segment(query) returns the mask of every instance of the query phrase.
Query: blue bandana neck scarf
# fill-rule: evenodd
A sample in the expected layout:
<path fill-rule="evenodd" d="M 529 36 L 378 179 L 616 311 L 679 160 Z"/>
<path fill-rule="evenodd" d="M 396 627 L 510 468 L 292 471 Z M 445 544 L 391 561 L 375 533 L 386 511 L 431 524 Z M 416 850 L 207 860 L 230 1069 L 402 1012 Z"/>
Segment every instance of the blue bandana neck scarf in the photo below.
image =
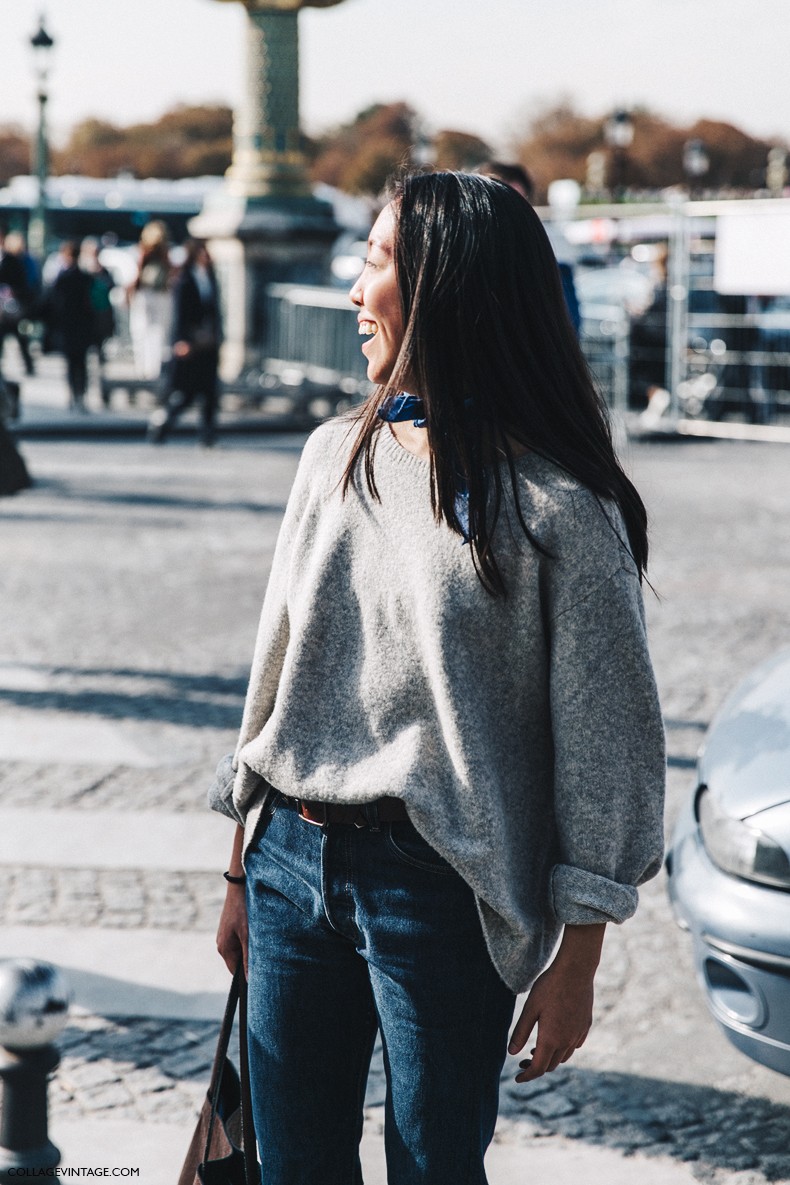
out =
<path fill-rule="evenodd" d="M 389 396 L 378 409 L 378 417 L 388 422 L 401 422 L 412 419 L 415 427 L 422 428 L 426 426 L 425 410 L 423 400 L 419 397 L 405 392 L 398 395 Z"/>
<path fill-rule="evenodd" d="M 404 392 L 397 395 L 388 397 L 378 409 L 379 418 L 389 423 L 401 422 L 412 420 L 415 428 L 425 428 L 427 422 L 423 400 L 417 396 Z M 463 544 L 469 543 L 471 538 L 469 523 L 469 491 L 465 480 L 459 473 L 454 503 L 454 509 L 463 533 Z"/>

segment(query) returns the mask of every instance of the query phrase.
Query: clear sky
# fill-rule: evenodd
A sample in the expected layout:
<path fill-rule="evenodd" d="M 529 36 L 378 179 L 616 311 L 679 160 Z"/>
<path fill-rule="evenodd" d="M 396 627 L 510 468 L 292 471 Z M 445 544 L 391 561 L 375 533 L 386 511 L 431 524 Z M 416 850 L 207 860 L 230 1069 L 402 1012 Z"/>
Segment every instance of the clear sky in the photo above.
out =
<path fill-rule="evenodd" d="M 537 108 L 564 96 L 572 98 L 584 113 L 601 114 L 616 106 L 640 103 L 681 122 L 704 116 L 726 119 L 765 137 L 790 137 L 790 0 L 345 0 L 340 6 L 301 14 L 302 121 L 311 133 L 349 118 L 371 102 L 404 99 L 416 107 L 433 130 L 450 127 L 479 133 L 501 152 Z M 0 122 L 33 123 L 34 89 L 29 38 L 43 9 L 56 42 L 50 86 L 52 123 L 59 134 L 87 115 L 127 123 L 154 118 L 178 102 L 237 101 L 241 87 L 244 15 L 240 5 L 206 0 L 0 0 L 0 39 L 4 52 L 0 77 Z"/>

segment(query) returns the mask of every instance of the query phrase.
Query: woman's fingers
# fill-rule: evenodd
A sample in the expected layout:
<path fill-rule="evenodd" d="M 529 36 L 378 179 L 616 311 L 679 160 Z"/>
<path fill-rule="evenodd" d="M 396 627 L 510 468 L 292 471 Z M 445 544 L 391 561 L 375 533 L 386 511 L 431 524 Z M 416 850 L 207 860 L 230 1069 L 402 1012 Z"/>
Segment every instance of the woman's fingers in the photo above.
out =
<path fill-rule="evenodd" d="M 574 1051 L 584 1043 L 592 1022 L 594 963 L 588 958 L 585 962 L 567 955 L 563 959 L 558 956 L 553 964 L 537 978 L 531 989 L 512 1034 L 508 1049 L 511 1054 L 518 1053 L 525 1045 L 533 1028 L 537 1024 L 537 1034 L 531 1058 L 521 1063 L 521 1071 L 515 1079 L 519 1082 L 527 1082 L 551 1072 L 571 1057 Z M 587 936 L 578 928 L 571 928 L 567 946 L 570 951 L 587 943 Z M 599 947 L 602 934 L 596 932 L 593 937 Z"/>
<path fill-rule="evenodd" d="M 217 940 L 217 948 L 220 955 L 230 971 L 234 972 L 240 958 L 244 953 L 242 945 L 237 939 L 236 941 L 229 935 L 225 935 L 218 933 Z"/>
<path fill-rule="evenodd" d="M 539 1014 L 539 1006 L 535 1006 L 532 995 L 526 1001 L 520 1016 L 512 1032 L 507 1051 L 511 1054 L 516 1054 L 522 1050 L 537 1022 Z"/>
<path fill-rule="evenodd" d="M 533 1052 L 533 1056 L 519 1063 L 521 1071 L 515 1078 L 515 1082 L 526 1082 L 534 1080 L 546 1073 L 552 1072 L 571 1058 L 577 1047 L 576 1044 L 566 1048 L 564 1047 L 540 1051 L 537 1047 Z"/>
<path fill-rule="evenodd" d="M 245 977 L 247 973 L 248 945 L 248 928 L 245 898 L 243 894 L 236 891 L 237 886 L 231 886 L 227 893 L 219 923 L 216 940 L 217 949 L 231 973 L 235 972 L 240 957 L 244 962 Z"/>

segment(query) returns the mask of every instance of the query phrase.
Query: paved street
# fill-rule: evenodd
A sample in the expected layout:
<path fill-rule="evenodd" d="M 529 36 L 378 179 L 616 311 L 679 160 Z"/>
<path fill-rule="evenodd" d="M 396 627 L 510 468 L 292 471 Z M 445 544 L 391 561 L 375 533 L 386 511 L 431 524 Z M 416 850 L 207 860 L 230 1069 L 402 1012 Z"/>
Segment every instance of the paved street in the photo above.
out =
<path fill-rule="evenodd" d="M 227 977 L 212 947 L 231 826 L 203 806 L 215 760 L 234 746 L 263 588 L 281 515 L 303 437 L 224 438 L 216 451 L 200 451 L 186 439 L 159 450 L 134 442 L 24 441 L 23 449 L 37 486 L 20 497 L 0 501 L 3 603 L 0 692 L 0 956 L 36 954 L 67 968 L 78 1002 L 61 1044 L 63 1062 L 50 1091 L 53 1127 L 67 1164 L 142 1165 L 145 1185 L 174 1179 L 205 1086 Z M 502 1115 L 491 1159 L 491 1185 L 569 1181 L 584 1173 L 589 1185 L 682 1185 L 696 1180 L 718 1185 L 753 1185 L 790 1179 L 790 1080 L 756 1066 L 731 1049 L 710 1020 L 693 979 L 688 941 L 671 920 L 662 878 L 645 888 L 637 918 L 607 936 L 593 1034 L 570 1065 L 529 1087 L 513 1085 L 513 1066 L 503 1079 Z M 630 444 L 627 456 L 653 520 L 653 594 L 647 593 L 650 626 L 669 739 L 669 825 L 693 777 L 693 758 L 704 728 L 732 683 L 763 657 L 790 643 L 790 462 L 787 446 L 723 442 Z M 371 1185 L 381 1183 L 382 1069 L 378 1058 L 371 1075 L 365 1151 Z"/>

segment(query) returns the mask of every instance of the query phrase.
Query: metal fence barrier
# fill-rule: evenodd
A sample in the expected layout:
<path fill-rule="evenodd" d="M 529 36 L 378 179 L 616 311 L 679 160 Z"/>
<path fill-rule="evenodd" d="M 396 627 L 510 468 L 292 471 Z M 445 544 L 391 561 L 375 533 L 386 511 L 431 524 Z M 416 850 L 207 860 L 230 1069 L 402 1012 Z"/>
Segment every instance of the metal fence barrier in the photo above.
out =
<path fill-rule="evenodd" d="M 350 304 L 346 291 L 325 287 L 291 284 L 273 284 L 266 288 L 264 316 L 265 331 L 263 368 L 266 375 L 286 386 L 306 388 L 306 399 L 313 395 L 327 399 L 336 411 L 340 406 L 361 400 L 371 390 L 366 375 L 366 360 L 361 351 L 356 311 Z"/>
<path fill-rule="evenodd" d="M 716 283 L 716 255 L 722 215 L 757 216 L 758 235 L 764 250 L 771 250 L 771 238 L 779 226 L 769 215 L 790 212 L 790 203 L 774 200 L 767 211 L 765 202 L 689 202 L 675 212 L 675 229 L 670 241 L 670 262 L 666 381 L 672 397 L 671 410 L 678 419 L 712 423 L 730 422 L 781 428 L 790 424 L 790 268 L 787 272 L 787 295 L 732 292 L 730 284 Z"/>
<path fill-rule="evenodd" d="M 587 343 L 584 348 L 613 406 L 643 411 L 651 399 L 650 421 L 684 433 L 719 435 L 750 434 L 759 439 L 790 440 L 790 266 L 781 262 L 790 256 L 790 201 L 784 199 L 690 200 L 681 196 L 672 201 L 650 205 L 579 207 L 565 225 L 575 224 L 568 240 L 590 244 L 579 253 L 597 251 L 600 265 L 613 271 L 631 256 L 665 261 L 665 275 L 656 275 L 652 301 L 646 308 L 629 310 L 626 329 L 601 362 Z M 594 230 L 588 239 L 579 222 Z"/>
<path fill-rule="evenodd" d="M 585 358 L 600 390 L 610 408 L 616 412 L 624 412 L 628 406 L 629 334 L 627 323 L 619 322 L 610 325 L 582 316 L 580 343 Z"/>
<path fill-rule="evenodd" d="M 345 291 L 312 286 L 276 284 L 266 290 L 264 361 L 264 370 L 276 379 L 294 384 L 302 381 L 335 394 L 335 402 L 363 398 L 371 388 L 366 378 L 366 360 L 360 348 L 356 310 L 351 306 Z M 591 319 L 582 323 L 581 342 L 583 350 L 607 401 L 615 408 L 624 408 L 627 401 L 628 335 L 619 324 L 610 326 Z"/>
<path fill-rule="evenodd" d="M 665 256 L 665 277 L 657 282 L 648 308 L 628 308 L 606 296 L 582 303 L 581 346 L 605 399 L 615 412 L 642 412 L 657 389 L 661 396 L 651 406 L 665 427 L 704 434 L 706 428 L 751 427 L 782 440 L 790 434 L 790 266 L 787 270 L 786 293 L 759 294 L 717 290 L 717 243 L 722 215 L 784 214 L 790 228 L 790 200 L 717 202 L 681 200 L 671 203 L 578 208 L 573 220 L 608 227 L 606 244 L 596 243 L 599 265 L 608 280 L 638 244 L 648 244 Z M 327 414 L 363 399 L 370 390 L 354 310 L 344 289 L 293 284 L 269 285 L 264 294 L 262 360 L 258 371 L 246 373 L 232 386 L 253 401 L 283 395 L 297 409 Z M 131 353 L 124 309 L 111 353 L 124 358 Z M 768 246 L 783 219 L 764 218 Z"/>
<path fill-rule="evenodd" d="M 263 357 L 260 370 L 247 372 L 229 388 L 243 392 L 252 402 L 283 394 L 296 406 L 306 411 L 313 402 L 326 414 L 363 400 L 372 388 L 366 377 L 366 360 L 360 348 L 356 313 L 344 289 L 281 283 L 268 286 L 265 292 Z M 627 406 L 629 353 L 628 326 L 624 320 L 608 322 L 591 317 L 582 321 L 580 339 L 582 348 L 607 402 L 620 411 Z M 102 378 L 102 389 L 108 400 L 114 388 L 149 390 L 155 394 L 161 384 L 130 379 L 126 373 L 133 363 L 126 307 L 116 310 L 116 334 L 107 351 L 110 362 L 121 363 L 121 375 L 112 373 Z"/>

